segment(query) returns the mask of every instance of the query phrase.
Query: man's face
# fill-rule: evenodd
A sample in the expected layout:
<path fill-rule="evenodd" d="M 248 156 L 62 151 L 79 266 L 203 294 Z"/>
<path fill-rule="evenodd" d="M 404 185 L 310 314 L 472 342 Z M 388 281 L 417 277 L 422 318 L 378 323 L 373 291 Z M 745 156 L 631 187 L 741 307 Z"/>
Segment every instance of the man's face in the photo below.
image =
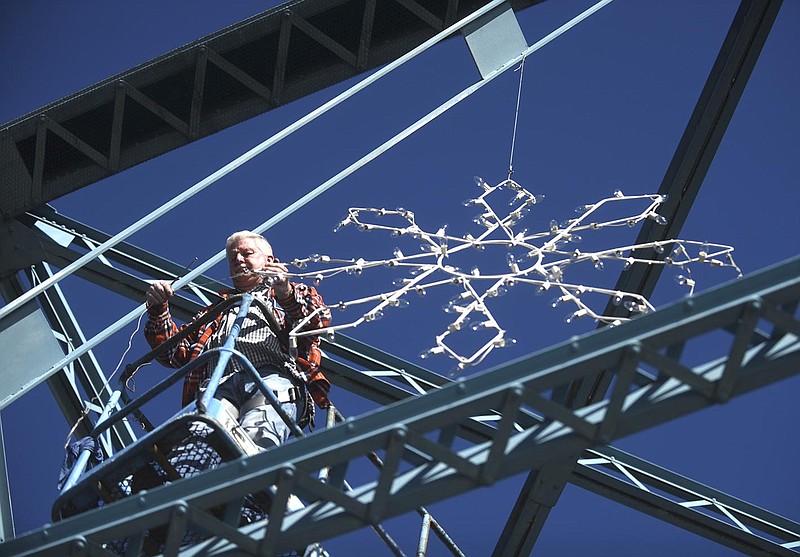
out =
<path fill-rule="evenodd" d="M 233 243 L 227 251 L 227 257 L 229 265 L 230 273 L 235 288 L 240 291 L 248 291 L 260 283 L 262 279 L 260 275 L 249 272 L 253 271 L 263 270 L 267 264 L 273 261 L 274 257 L 270 254 L 265 254 L 258 246 L 255 239 L 251 238 L 243 238 Z"/>

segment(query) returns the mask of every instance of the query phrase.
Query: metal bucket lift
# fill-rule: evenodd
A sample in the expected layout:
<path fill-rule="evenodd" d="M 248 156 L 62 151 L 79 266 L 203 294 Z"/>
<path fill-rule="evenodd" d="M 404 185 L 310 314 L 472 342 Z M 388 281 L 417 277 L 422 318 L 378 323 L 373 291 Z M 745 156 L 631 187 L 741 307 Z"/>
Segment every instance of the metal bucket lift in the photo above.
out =
<path fill-rule="evenodd" d="M 120 386 L 105 408 L 91 434 L 94 439 L 114 424 L 134 414 L 149 433 L 108 460 L 88 469 L 91 448 L 83 448 L 52 508 L 52 519 L 57 521 L 104 506 L 119 500 L 195 475 L 229 461 L 259 453 L 261 449 L 250 439 L 223 402 L 213 398 L 230 358 L 238 358 L 259 389 L 297 436 L 303 436 L 300 428 L 281 408 L 280 404 L 252 365 L 234 346 L 253 299 L 249 294 L 232 297 L 220 304 L 201 321 L 195 323 L 136 362 L 126 367 L 126 372 L 120 380 Z M 229 336 L 222 347 L 205 352 L 135 400 L 124 394 L 124 384 L 132 372 L 220 313 L 237 304 L 240 309 Z M 199 398 L 182 409 L 164 424 L 155 429 L 140 411 L 141 406 L 188 374 L 214 357 L 218 358 L 208 386 Z M 170 538 L 168 524 L 152 527 L 137 540 L 121 539 L 110 545 L 112 551 L 127 554 L 156 554 L 197 542 L 207 537 L 203 532 L 190 531 L 182 532 L 179 537 Z M 270 486 L 265 486 L 264 490 L 248 495 L 239 508 L 214 508 L 211 512 L 236 527 L 266 518 L 271 499 Z M 122 396 L 127 403 L 117 412 L 112 411 Z M 302 508 L 298 499 L 294 505 Z"/>

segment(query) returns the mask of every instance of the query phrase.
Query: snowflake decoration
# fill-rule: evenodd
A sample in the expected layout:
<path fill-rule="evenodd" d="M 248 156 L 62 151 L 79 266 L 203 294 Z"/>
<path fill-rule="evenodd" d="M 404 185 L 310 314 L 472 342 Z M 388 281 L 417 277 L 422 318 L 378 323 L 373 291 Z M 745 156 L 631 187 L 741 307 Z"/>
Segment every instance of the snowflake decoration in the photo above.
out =
<path fill-rule="evenodd" d="M 455 316 L 446 329 L 435 337 L 435 345 L 419 356 L 445 355 L 457 361 L 457 370 L 480 364 L 492 350 L 514 344 L 489 309 L 487 302 L 506 293 L 509 287 L 525 284 L 535 287 L 537 295 L 551 291 L 558 294 L 551 305 L 567 304 L 574 308 L 566 319 L 567 323 L 584 316 L 613 327 L 631 318 L 603 314 L 584 301 L 583 295 L 588 293 L 604 295 L 616 306 L 622 306 L 634 315 L 656 310 L 649 301 L 640 294 L 569 282 L 566 276 L 571 267 L 588 263 L 601 270 L 606 262 L 617 261 L 626 269 L 636 264 L 675 266 L 682 272 L 675 278 L 693 294 L 695 285 L 690 266 L 702 264 L 718 267 L 732 267 L 740 277 L 741 272 L 732 257 L 733 247 L 678 239 L 645 243 L 584 252 L 568 247 L 580 241 L 580 235 L 611 227 L 633 227 L 649 219 L 662 226 L 668 223 L 656 210 L 667 200 L 662 194 L 626 195 L 617 190 L 611 197 L 577 208 L 579 216 L 562 223 L 551 220 L 549 230 L 531 234 L 514 228 L 543 197 L 532 193 L 509 178 L 492 187 L 476 176 L 481 195 L 464 201 L 464 206 L 477 208 L 481 211 L 472 221 L 483 230 L 477 235 L 452 236 L 446 233 L 446 224 L 433 233 L 425 231 L 416 223 L 414 213 L 405 209 L 349 208 L 347 217 L 333 231 L 352 225 L 360 231 L 384 231 L 395 237 L 408 237 L 421 242 L 421 253 L 407 255 L 395 247 L 392 257 L 385 260 L 337 259 L 317 254 L 289 263 L 301 271 L 290 276 L 319 285 L 324 279 L 343 273 L 358 275 L 371 268 L 386 267 L 408 271 L 407 276 L 396 279 L 389 291 L 328 306 L 340 310 L 366 305 L 369 309 L 354 320 L 321 330 L 301 331 L 311 317 L 296 325 L 289 337 L 328 334 L 380 319 L 387 308 L 408 306 L 407 295 L 413 292 L 422 295 L 429 289 L 442 286 L 461 289 L 444 307 L 444 311 Z M 505 248 L 507 268 L 502 273 L 484 274 L 476 267 L 467 272 L 447 263 L 454 254 L 466 250 L 484 250 L 491 246 Z M 462 354 L 451 346 L 449 335 L 467 330 L 489 332 L 489 340 L 470 354 Z M 645 209 L 636 214 L 600 222 L 594 220 L 600 210 L 619 203 L 647 203 Z M 489 201 L 500 191 L 511 192 L 512 198 L 504 217 Z M 401 226 L 382 224 L 386 220 L 399 220 Z M 303 272 L 310 265 L 319 269 Z M 516 257 L 511 250 L 525 252 Z"/>

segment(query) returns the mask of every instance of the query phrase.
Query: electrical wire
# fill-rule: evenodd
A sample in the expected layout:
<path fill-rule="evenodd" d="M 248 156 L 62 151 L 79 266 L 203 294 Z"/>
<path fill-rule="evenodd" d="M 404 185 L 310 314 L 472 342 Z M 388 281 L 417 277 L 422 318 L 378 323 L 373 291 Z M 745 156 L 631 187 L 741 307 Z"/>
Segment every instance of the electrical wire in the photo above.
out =
<path fill-rule="evenodd" d="M 525 57 L 521 58 L 520 66 L 516 69 L 520 72 L 519 82 L 514 121 L 510 153 L 509 166 L 507 179 L 511 180 L 513 173 L 513 160 L 515 147 L 515 143 L 518 126 L 518 121 L 522 90 L 524 71 Z"/>

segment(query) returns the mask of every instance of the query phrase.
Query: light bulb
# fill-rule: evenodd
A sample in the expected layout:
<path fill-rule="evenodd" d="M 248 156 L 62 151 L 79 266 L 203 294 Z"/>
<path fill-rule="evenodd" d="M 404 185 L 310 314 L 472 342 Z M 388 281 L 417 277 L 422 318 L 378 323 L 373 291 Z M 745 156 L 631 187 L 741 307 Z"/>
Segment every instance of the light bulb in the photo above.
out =
<path fill-rule="evenodd" d="M 439 346 L 435 346 L 426 351 L 419 354 L 420 358 L 425 359 L 431 356 L 436 355 L 442 354 L 445 350 Z"/>
<path fill-rule="evenodd" d="M 462 205 L 466 207 L 468 207 L 476 205 L 480 203 L 480 199 L 471 198 L 469 198 L 462 201 Z"/>
<path fill-rule="evenodd" d="M 452 323 L 448 327 L 448 332 L 455 332 L 463 329 L 469 326 L 470 321 L 467 317 L 463 319 Z"/>
<path fill-rule="evenodd" d="M 613 196 L 616 198 L 620 198 L 624 196 L 623 192 L 619 189 L 618 189 L 613 192 Z"/>
<path fill-rule="evenodd" d="M 486 191 L 490 191 L 491 187 L 486 183 L 484 179 L 478 176 L 474 176 L 474 180 L 477 186 L 485 190 Z"/>
<path fill-rule="evenodd" d="M 648 217 L 649 218 L 657 223 L 657 224 L 662 225 L 666 225 L 668 221 L 665 217 L 659 214 L 655 213 L 650 213 L 649 212 Z"/>
<path fill-rule="evenodd" d="M 378 310 L 378 311 L 371 312 L 364 315 L 364 319 L 369 322 L 380 320 L 384 315 L 383 311 Z"/>
<path fill-rule="evenodd" d="M 314 286 L 319 286 L 323 279 L 324 278 L 322 274 L 317 274 L 319 275 L 316 275 L 313 281 Z"/>
<path fill-rule="evenodd" d="M 541 295 L 548 291 L 551 285 L 550 281 L 546 281 L 540 285 L 536 292 L 536 295 Z"/>
<path fill-rule="evenodd" d="M 586 309 L 580 309 L 567 315 L 564 320 L 566 324 L 571 324 L 574 320 L 584 316 L 588 313 Z"/>
<path fill-rule="evenodd" d="M 582 205 L 575 208 L 575 212 L 581 214 L 582 214 L 592 209 L 595 206 L 592 204 L 584 204 L 586 205 Z"/>
<path fill-rule="evenodd" d="M 445 313 L 449 313 L 453 314 L 458 313 L 462 313 L 467 309 L 464 307 L 459 305 L 451 300 L 451 301 L 444 305 L 442 308 Z"/>
<path fill-rule="evenodd" d="M 516 202 L 524 198 L 525 196 L 525 192 L 523 191 L 518 191 L 518 192 L 508 204 L 509 206 L 513 206 Z"/>
<path fill-rule="evenodd" d="M 492 222 L 488 220 L 485 214 L 481 214 L 473 218 L 474 223 L 487 228 L 491 228 L 494 224 Z"/>
<path fill-rule="evenodd" d="M 511 346 L 517 342 L 516 339 L 503 337 L 503 338 L 498 339 L 493 342 L 493 346 L 499 348 Z"/>
<path fill-rule="evenodd" d="M 402 308 L 400 309 L 404 308 L 409 307 L 410 303 L 407 299 L 403 298 L 398 298 L 390 301 L 389 304 L 393 307 Z"/>
<path fill-rule="evenodd" d="M 642 304 L 640 304 L 633 300 L 626 300 L 623 305 L 627 310 L 633 312 L 638 313 L 642 313 L 646 311 L 646 307 Z"/>
<path fill-rule="evenodd" d="M 557 265 L 552 267 L 548 270 L 546 278 L 551 281 L 558 281 L 562 278 L 563 274 L 563 269 Z"/>
<path fill-rule="evenodd" d="M 506 261 L 508 265 L 513 272 L 519 272 L 519 266 L 515 257 L 514 254 L 510 252 L 506 254 Z"/>
<path fill-rule="evenodd" d="M 495 288 L 492 288 L 486 291 L 486 295 L 489 297 L 499 297 L 504 296 L 507 292 L 507 288 L 501 285 Z"/>
<path fill-rule="evenodd" d="M 403 252 L 397 247 L 395 247 L 393 251 L 393 257 L 398 258 L 403 258 L 404 256 Z"/>

